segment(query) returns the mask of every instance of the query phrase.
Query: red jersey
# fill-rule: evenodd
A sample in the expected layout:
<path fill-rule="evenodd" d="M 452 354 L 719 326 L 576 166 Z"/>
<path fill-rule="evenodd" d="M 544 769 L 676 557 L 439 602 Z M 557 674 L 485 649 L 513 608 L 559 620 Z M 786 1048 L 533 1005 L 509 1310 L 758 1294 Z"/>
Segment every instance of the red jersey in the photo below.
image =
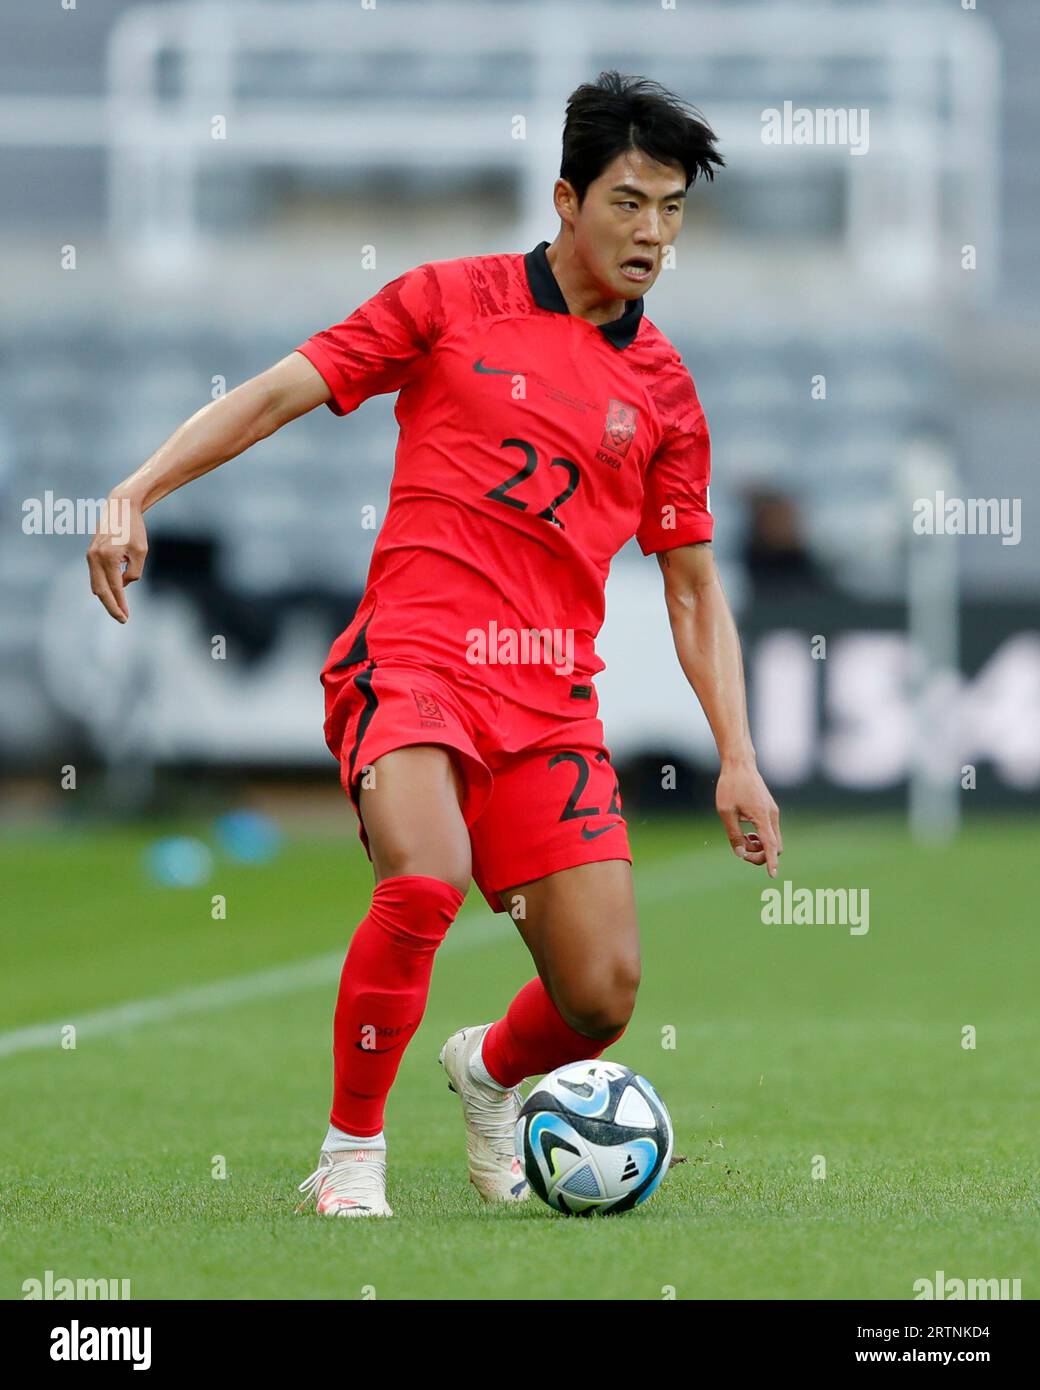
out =
<path fill-rule="evenodd" d="M 713 521 L 708 508 L 710 438 L 693 382 L 673 344 L 643 315 L 643 299 L 629 301 L 621 318 L 598 326 L 571 315 L 545 254 L 546 241 L 529 253 L 474 257 L 424 264 L 388 284 L 343 321 L 298 346 L 331 388 L 330 410 L 346 415 L 375 393 L 398 392 L 395 412 L 400 431 L 387 514 L 375 543 L 365 592 L 353 621 L 333 646 L 325 670 L 391 655 L 465 671 L 500 693 L 538 710 L 572 717 L 591 696 L 590 678 L 605 667 L 593 648 L 605 611 L 604 589 L 612 558 L 634 534 L 644 555 L 712 538 Z"/>

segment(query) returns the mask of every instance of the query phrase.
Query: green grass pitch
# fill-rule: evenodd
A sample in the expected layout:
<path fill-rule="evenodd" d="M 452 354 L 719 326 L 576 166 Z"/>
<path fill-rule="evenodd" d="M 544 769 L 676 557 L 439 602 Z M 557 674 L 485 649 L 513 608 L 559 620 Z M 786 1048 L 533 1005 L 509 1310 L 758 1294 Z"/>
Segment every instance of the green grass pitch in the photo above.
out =
<path fill-rule="evenodd" d="M 488 913 L 475 887 L 437 960 L 428 1012 L 404 1059 L 387 1111 L 391 1221 L 332 1221 L 295 1213 L 296 1185 L 315 1165 L 329 1103 L 332 1013 L 340 958 L 371 891 L 370 868 L 345 817 L 343 835 L 291 839 L 273 863 L 250 867 L 221 861 L 203 889 L 159 889 L 139 868 L 147 833 L 73 829 L 6 839 L 0 848 L 5 907 L 0 1015 L 0 1296 L 19 1299 L 26 1278 L 129 1278 L 133 1298 L 706 1298 L 911 1299 L 917 1278 L 1018 1277 L 1024 1300 L 1040 1293 L 1037 1178 L 1040 937 L 1035 899 L 1036 823 L 976 822 L 949 848 L 914 847 L 898 821 L 791 822 L 781 872 L 796 885 L 870 889 L 869 932 L 858 937 L 839 925 L 763 925 L 760 892 L 770 881 L 732 858 L 717 822 L 691 819 L 632 824 L 645 976 L 632 1025 L 607 1055 L 648 1074 L 672 1111 L 680 1163 L 645 1207 L 616 1219 L 568 1220 L 533 1200 L 517 1208 L 485 1208 L 467 1182 L 461 1112 L 435 1060 L 442 1040 L 458 1027 L 495 1018 L 533 969 L 509 918 Z M 25 1047 L 26 1028 L 55 1022 L 80 1025 L 75 1050 L 62 1048 L 57 1030 Z M 211 894 L 226 896 L 227 920 L 211 919 Z M 100 1028 L 90 1016 L 143 1000 L 143 1012 L 102 1013 Z M 227 1178 L 213 1178 L 215 1156 L 224 1156 Z M 961 1044 L 967 1026 L 977 1030 L 974 1050 Z"/>

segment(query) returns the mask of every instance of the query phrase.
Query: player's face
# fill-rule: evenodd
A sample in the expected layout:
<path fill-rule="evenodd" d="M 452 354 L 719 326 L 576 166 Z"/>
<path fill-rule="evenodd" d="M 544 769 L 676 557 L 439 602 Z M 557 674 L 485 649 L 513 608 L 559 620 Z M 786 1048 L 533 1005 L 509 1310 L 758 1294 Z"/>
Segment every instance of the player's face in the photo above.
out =
<path fill-rule="evenodd" d="M 658 278 L 665 249 L 673 242 L 681 226 L 685 196 L 685 176 L 680 166 L 659 163 L 638 149 L 619 155 L 589 186 L 580 209 L 576 209 L 572 224 L 576 250 L 591 277 L 618 298 L 634 299 L 646 293 Z"/>

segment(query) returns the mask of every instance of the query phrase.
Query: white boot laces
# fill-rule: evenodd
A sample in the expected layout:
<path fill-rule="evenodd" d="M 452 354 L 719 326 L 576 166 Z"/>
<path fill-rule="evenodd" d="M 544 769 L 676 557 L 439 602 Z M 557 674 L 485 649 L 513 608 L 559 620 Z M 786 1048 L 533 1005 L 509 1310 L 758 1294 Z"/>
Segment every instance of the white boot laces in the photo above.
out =
<path fill-rule="evenodd" d="M 298 1208 L 299 1211 L 312 1196 L 316 1202 L 329 1191 L 334 1195 L 348 1197 L 364 1205 L 369 1200 L 375 1208 L 385 1204 L 385 1158 L 357 1160 L 353 1153 L 370 1151 L 349 1151 L 349 1155 L 334 1163 L 332 1154 L 323 1151 L 319 1165 L 297 1188 L 305 1197 Z"/>
<path fill-rule="evenodd" d="M 507 1092 L 495 1091 L 489 1094 L 490 1088 L 475 1081 L 470 1093 L 471 1116 L 482 1137 L 486 1138 L 497 1156 L 509 1161 L 514 1157 L 514 1135 L 516 1119 L 524 1099 L 518 1086 Z"/>

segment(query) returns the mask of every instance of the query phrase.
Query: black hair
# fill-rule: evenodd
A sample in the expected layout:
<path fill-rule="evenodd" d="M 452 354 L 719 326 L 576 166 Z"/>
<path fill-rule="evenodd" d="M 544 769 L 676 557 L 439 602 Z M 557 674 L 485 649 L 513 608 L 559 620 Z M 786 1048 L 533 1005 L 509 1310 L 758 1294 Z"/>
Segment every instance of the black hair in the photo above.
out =
<path fill-rule="evenodd" d="M 725 161 L 715 148 L 716 136 L 699 112 L 655 81 L 642 77 L 625 76 L 615 70 L 602 72 L 595 82 L 582 84 L 571 95 L 567 103 L 560 174 L 576 190 L 580 206 L 590 185 L 617 156 L 635 148 L 659 162 L 679 164 L 685 171 L 687 190 L 698 175 L 713 180 L 714 166 L 723 167 Z"/>

